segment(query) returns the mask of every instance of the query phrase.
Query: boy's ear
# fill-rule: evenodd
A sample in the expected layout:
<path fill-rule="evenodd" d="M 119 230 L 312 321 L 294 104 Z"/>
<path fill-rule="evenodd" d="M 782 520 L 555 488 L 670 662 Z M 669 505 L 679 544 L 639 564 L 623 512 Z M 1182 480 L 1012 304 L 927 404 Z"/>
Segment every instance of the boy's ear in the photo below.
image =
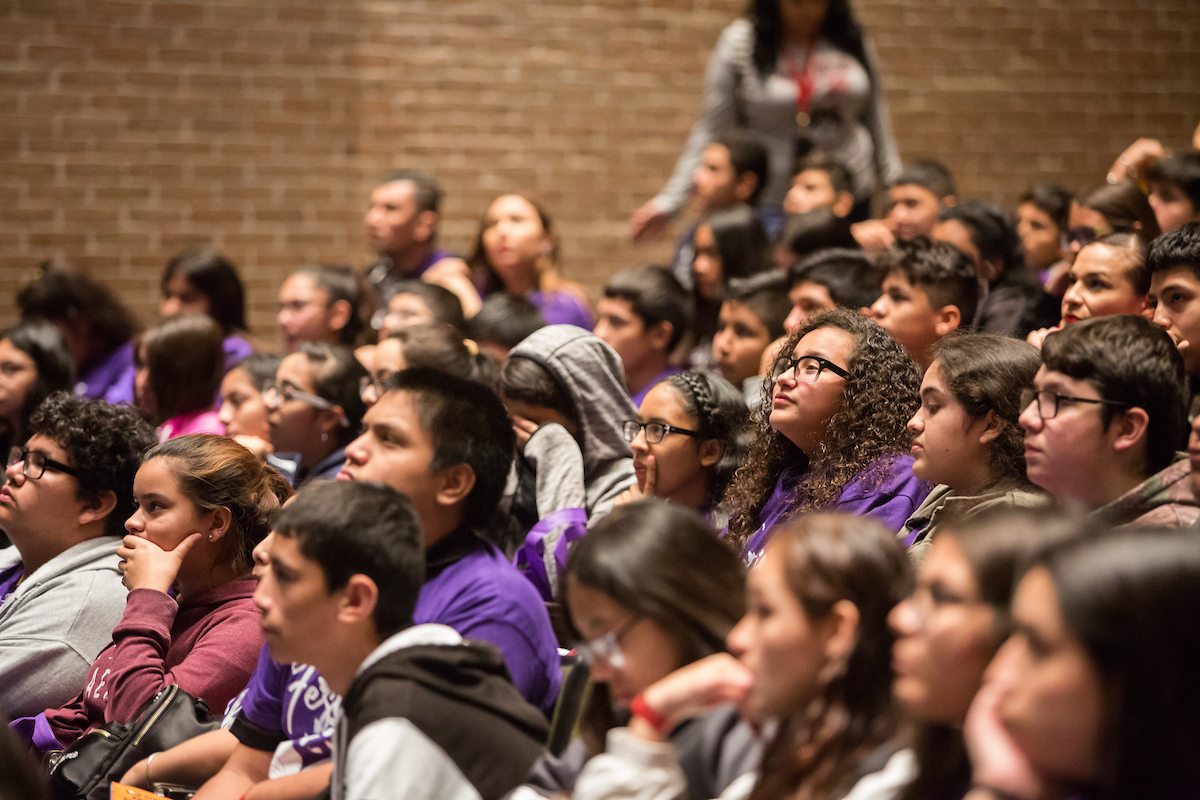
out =
<path fill-rule="evenodd" d="M 645 335 L 648 343 L 655 350 L 667 351 L 674 333 L 674 329 L 673 324 L 668 321 L 664 320 L 646 329 Z"/>
<path fill-rule="evenodd" d="M 117 499 L 115 492 L 111 490 L 105 490 L 80 500 L 80 510 L 78 521 L 80 525 L 86 525 L 96 521 L 102 520 L 115 510 Z"/>
<path fill-rule="evenodd" d="M 1115 436 L 1113 443 L 1114 451 L 1127 451 L 1139 445 L 1145 446 L 1149 420 L 1147 412 L 1139 407 L 1133 407 L 1114 416 L 1110 426 L 1114 430 Z"/>
<path fill-rule="evenodd" d="M 346 584 L 339 592 L 341 596 L 338 602 L 337 620 L 343 624 L 356 625 L 366 620 L 370 620 L 379 598 L 379 589 L 373 580 L 365 574 L 358 573 L 351 576 Z"/>
<path fill-rule="evenodd" d="M 852 193 L 845 191 L 837 193 L 833 204 L 831 210 L 836 217 L 841 218 L 847 217 L 853 209 L 855 204 L 855 199 Z"/>
<path fill-rule="evenodd" d="M 758 176 L 752 172 L 748 171 L 739 174 L 736 179 L 734 190 L 734 195 L 740 202 L 744 203 L 748 202 L 750 197 L 753 196 L 759 184 Z"/>
<path fill-rule="evenodd" d="M 957 196 L 953 194 L 945 196 L 941 200 L 941 205 L 944 207 L 949 208 L 957 205 Z"/>
<path fill-rule="evenodd" d="M 957 328 L 963 323 L 961 311 L 957 306 L 951 304 L 944 306 L 935 313 L 934 331 L 940 337 L 944 336 Z"/>
<path fill-rule="evenodd" d="M 476 476 L 472 468 L 467 463 L 460 463 L 440 471 L 437 476 L 436 501 L 439 506 L 450 507 L 464 501 L 468 497 L 476 482 Z"/>

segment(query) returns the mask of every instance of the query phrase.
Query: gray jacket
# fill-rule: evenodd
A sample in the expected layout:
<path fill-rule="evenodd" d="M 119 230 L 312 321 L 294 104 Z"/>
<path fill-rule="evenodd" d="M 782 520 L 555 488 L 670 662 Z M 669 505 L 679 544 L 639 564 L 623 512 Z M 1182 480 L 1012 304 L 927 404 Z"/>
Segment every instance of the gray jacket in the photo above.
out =
<path fill-rule="evenodd" d="M 0 606 L 0 708 L 11 718 L 33 715 L 66 704 L 83 690 L 88 670 L 102 649 L 110 643 L 112 631 L 122 617 L 128 593 L 121 581 L 116 552 L 120 539 L 103 536 L 75 545 L 44 564 L 24 580 Z M 0 570 L 8 569 L 21 561 L 15 546 L 0 550 Z"/>

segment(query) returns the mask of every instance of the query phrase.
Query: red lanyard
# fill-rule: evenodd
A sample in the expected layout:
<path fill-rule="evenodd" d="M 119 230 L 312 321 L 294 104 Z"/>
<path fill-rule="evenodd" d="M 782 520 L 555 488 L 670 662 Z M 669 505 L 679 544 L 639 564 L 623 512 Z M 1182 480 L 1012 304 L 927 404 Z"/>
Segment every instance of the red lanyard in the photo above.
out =
<path fill-rule="evenodd" d="M 814 86 L 814 81 L 810 69 L 817 47 L 817 42 L 813 41 L 806 49 L 806 54 L 803 64 L 798 66 L 790 54 L 784 53 L 784 65 L 796 87 L 797 125 L 802 128 L 807 127 L 811 121 L 809 112 Z"/>

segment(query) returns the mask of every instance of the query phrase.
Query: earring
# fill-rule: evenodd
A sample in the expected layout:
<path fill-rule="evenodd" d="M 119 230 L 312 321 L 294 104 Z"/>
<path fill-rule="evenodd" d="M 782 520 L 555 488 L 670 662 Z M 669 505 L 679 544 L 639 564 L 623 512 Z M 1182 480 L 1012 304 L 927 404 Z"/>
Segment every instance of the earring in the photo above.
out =
<path fill-rule="evenodd" d="M 210 541 L 214 539 L 213 534 L 209 533 L 208 538 Z"/>

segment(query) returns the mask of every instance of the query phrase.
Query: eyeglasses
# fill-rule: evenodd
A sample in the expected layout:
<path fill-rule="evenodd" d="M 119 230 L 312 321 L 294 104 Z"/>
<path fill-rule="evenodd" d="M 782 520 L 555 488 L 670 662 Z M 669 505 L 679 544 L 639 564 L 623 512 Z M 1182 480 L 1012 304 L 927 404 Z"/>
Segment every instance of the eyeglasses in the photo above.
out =
<path fill-rule="evenodd" d="M 663 423 L 657 422 L 642 423 L 635 420 L 628 420 L 623 423 L 624 438 L 629 442 L 633 442 L 640 430 L 644 430 L 647 444 L 659 444 L 668 433 L 680 434 L 699 438 L 698 432 L 680 428 Z"/>
<path fill-rule="evenodd" d="M 806 356 L 797 358 L 787 355 L 781 355 L 774 363 L 771 373 L 771 380 L 776 381 L 792 371 L 794 381 L 801 383 L 816 383 L 823 371 L 828 370 L 842 378 L 848 380 L 851 376 L 850 372 L 831 362 L 826 359 L 816 356 Z"/>
<path fill-rule="evenodd" d="M 315 299 L 301 300 L 286 301 L 278 303 L 278 311 L 281 312 L 287 311 L 293 313 L 298 313 L 308 306 L 312 305 L 316 305 L 319 301 Z"/>
<path fill-rule="evenodd" d="M 335 408 L 335 404 L 319 396 L 296 389 L 286 384 L 280 386 L 272 384 L 266 387 L 263 391 L 264 400 L 270 405 L 277 405 L 280 400 L 285 401 L 298 400 L 320 410 L 330 410 Z"/>
<path fill-rule="evenodd" d="M 46 469 L 62 473 L 79 478 L 79 472 L 74 468 L 49 458 L 42 453 L 15 446 L 9 450 L 7 465 L 10 467 L 22 461 L 22 472 L 25 477 L 36 480 L 42 477 Z"/>
<path fill-rule="evenodd" d="M 1128 407 L 1127 404 L 1109 400 L 1062 395 L 1052 391 L 1046 390 L 1039 391 L 1029 388 L 1022 390 L 1020 397 L 1020 407 L 1022 411 L 1029 407 L 1036 398 L 1039 416 L 1043 420 L 1053 419 L 1057 414 L 1062 403 L 1082 403 L 1113 406 L 1118 407 Z"/>
<path fill-rule="evenodd" d="M 620 640 L 641 620 L 641 616 L 635 616 L 617 630 L 611 631 L 592 641 L 577 646 L 578 657 L 585 663 L 591 666 L 597 658 L 603 658 L 613 669 L 621 669 L 625 667 L 626 661 L 619 645 Z"/>
<path fill-rule="evenodd" d="M 1066 232 L 1065 237 L 1065 243 L 1067 247 L 1073 244 L 1079 244 L 1081 248 L 1091 243 L 1104 236 L 1110 235 L 1113 231 L 1111 227 L 1106 225 L 1101 227 L 1083 226 L 1075 227 Z"/>

